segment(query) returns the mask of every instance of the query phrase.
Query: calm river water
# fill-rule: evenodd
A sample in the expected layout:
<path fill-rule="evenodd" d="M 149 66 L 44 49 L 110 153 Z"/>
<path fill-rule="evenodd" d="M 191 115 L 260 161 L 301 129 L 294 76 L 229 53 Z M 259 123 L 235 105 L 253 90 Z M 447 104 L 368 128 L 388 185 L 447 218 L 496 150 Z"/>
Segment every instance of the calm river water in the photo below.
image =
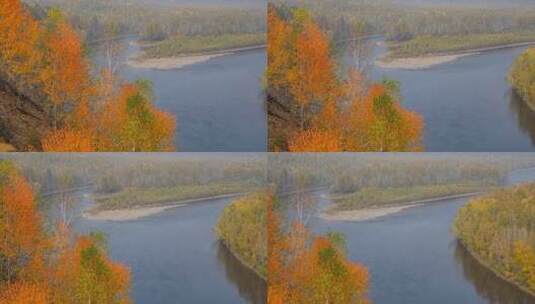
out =
<path fill-rule="evenodd" d="M 217 199 L 169 210 L 157 215 L 125 222 L 92 221 L 80 219 L 75 224 L 76 230 L 81 232 L 102 231 L 108 236 L 109 251 L 112 258 L 130 267 L 132 275 L 132 297 L 135 303 L 251 303 L 256 304 L 265 303 L 266 295 L 266 284 L 253 272 L 244 266 L 223 246 L 217 240 L 213 229 L 223 208 L 232 199 Z M 84 196 L 82 204 L 88 206 L 92 203 L 90 196 Z"/>
<path fill-rule="evenodd" d="M 424 144 L 426 151 L 447 152 L 470 152 L 474 151 L 485 152 L 522 152 L 535 150 L 535 113 L 514 97 L 506 78 L 514 60 L 525 48 L 518 48 L 490 52 L 462 58 L 456 61 L 421 70 L 384 69 L 374 66 L 369 75 L 374 79 L 379 80 L 386 76 L 400 81 L 404 106 L 421 114 L 425 121 Z M 378 56 L 386 51 L 383 43 L 377 40 L 378 44 L 375 50 Z"/>
<path fill-rule="evenodd" d="M 374 303 L 445 303 L 481 303 L 522 304 L 535 303 L 535 298 L 531 297 L 508 283 L 500 279 L 487 269 L 478 264 L 457 242 L 451 231 L 451 226 L 457 212 L 468 200 L 464 198 L 444 201 L 406 210 L 396 214 L 364 222 L 331 222 L 316 218 L 310 224 L 313 229 L 321 233 L 331 230 L 345 233 L 349 256 L 352 260 L 362 263 L 368 267 L 371 277 L 370 297 Z M 507 179 L 508 184 L 535 180 L 535 169 L 514 171 Z M 320 197 L 320 206 L 330 203 Z"/>
<path fill-rule="evenodd" d="M 122 78 L 132 81 L 140 78 L 152 81 L 156 99 L 155 104 L 161 109 L 175 115 L 177 122 L 175 145 L 180 152 L 259 152 L 266 151 L 267 139 L 267 121 L 261 80 L 266 64 L 266 50 L 256 50 L 211 59 L 205 62 L 187 66 L 180 69 L 164 70 L 133 68 L 126 64 L 119 70 Z M 127 40 L 123 61 L 129 56 L 139 55 L 139 47 L 131 40 Z M 94 60 L 98 64 L 102 64 L 103 57 L 97 55 Z"/>

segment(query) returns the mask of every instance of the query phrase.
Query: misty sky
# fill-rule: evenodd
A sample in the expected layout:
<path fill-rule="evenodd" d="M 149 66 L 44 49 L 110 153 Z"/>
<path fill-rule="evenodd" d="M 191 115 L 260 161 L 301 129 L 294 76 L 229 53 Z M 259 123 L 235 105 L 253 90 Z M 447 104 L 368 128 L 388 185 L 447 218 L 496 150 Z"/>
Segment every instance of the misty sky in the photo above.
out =
<path fill-rule="evenodd" d="M 397 3 L 412 4 L 419 5 L 424 4 L 433 5 L 431 4 L 450 5 L 468 4 L 471 5 L 481 5 L 504 6 L 531 6 L 535 7 L 535 0 L 391 0 Z"/>
<path fill-rule="evenodd" d="M 145 3 L 167 5 L 171 5 L 175 4 L 184 5 L 226 5 L 249 6 L 265 6 L 268 0 L 136 0 L 141 3 Z"/>

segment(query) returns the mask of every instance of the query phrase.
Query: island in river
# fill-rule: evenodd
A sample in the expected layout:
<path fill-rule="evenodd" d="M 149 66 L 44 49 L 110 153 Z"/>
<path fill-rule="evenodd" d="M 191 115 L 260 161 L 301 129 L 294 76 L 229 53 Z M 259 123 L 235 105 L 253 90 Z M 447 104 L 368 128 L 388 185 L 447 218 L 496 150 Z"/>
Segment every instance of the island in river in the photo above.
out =
<path fill-rule="evenodd" d="M 530 42 L 512 43 L 507 44 L 476 48 L 454 51 L 449 51 L 433 53 L 429 53 L 413 57 L 393 57 L 388 53 L 376 60 L 375 63 L 378 67 L 386 69 L 402 69 L 411 70 L 426 69 L 438 65 L 455 61 L 461 58 L 469 56 L 478 55 L 486 52 L 530 46 L 535 45 L 535 41 Z"/>

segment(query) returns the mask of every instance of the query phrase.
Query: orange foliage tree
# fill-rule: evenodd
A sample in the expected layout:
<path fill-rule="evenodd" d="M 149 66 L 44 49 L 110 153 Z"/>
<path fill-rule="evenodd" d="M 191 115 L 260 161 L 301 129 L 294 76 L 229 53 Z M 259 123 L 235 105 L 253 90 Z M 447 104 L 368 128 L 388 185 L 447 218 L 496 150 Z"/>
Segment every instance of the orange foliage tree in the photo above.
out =
<path fill-rule="evenodd" d="M 331 51 L 329 38 L 304 8 L 294 9 L 285 13 L 290 16 L 284 21 L 274 5 L 270 5 L 268 12 L 268 67 L 266 72 L 269 94 L 280 103 L 284 103 L 299 123 L 300 128 L 280 132 L 285 139 L 282 147 L 271 147 L 275 150 L 287 150 L 293 152 L 376 151 L 421 151 L 422 147 L 420 142 L 423 130 L 423 121 L 420 116 L 403 108 L 397 99 L 395 92 L 391 92 L 387 87 L 379 84 L 369 86 L 367 79 L 355 69 L 350 69 L 348 78 L 344 79 L 337 74 L 338 68 Z"/>
<path fill-rule="evenodd" d="M 314 104 L 321 104 L 336 96 L 335 92 L 338 87 L 336 75 L 335 64 L 330 55 L 330 45 L 328 39 L 305 9 L 297 9 L 292 12 L 294 17 L 291 23 L 281 19 L 271 5 L 268 14 L 269 27 L 268 32 L 268 66 L 267 71 L 268 85 L 273 89 L 284 95 L 291 96 L 299 109 L 299 123 L 302 131 L 307 127 L 310 118 L 307 114 L 310 106 Z"/>
<path fill-rule="evenodd" d="M 152 95 L 150 87 L 140 84 L 134 85 L 124 85 L 120 90 L 119 96 L 107 103 L 100 124 L 97 129 L 97 143 L 106 151 L 169 151 L 173 149 L 173 139 L 175 124 L 174 118 L 170 115 L 155 108 L 149 99 Z"/>
<path fill-rule="evenodd" d="M 283 232 L 280 216 L 276 210 L 275 201 L 272 196 L 268 208 L 268 260 L 267 264 L 268 292 L 268 304 L 305 303 L 368 303 L 367 294 L 369 275 L 366 268 L 359 264 L 349 261 L 345 255 L 343 245 L 338 244 L 339 236 L 317 237 L 311 236 L 302 223 L 298 222 L 293 223 L 289 232 Z"/>
<path fill-rule="evenodd" d="M 128 292 L 130 284 L 130 277 L 129 270 L 123 265 L 110 261 L 106 255 L 102 244 L 99 244 L 99 237 L 83 236 L 75 238 L 72 245 L 62 248 L 57 254 L 57 259 L 54 264 L 52 272 L 52 279 L 50 283 L 52 291 L 51 296 L 53 303 L 112 303 L 121 304 L 130 303 Z"/>
<path fill-rule="evenodd" d="M 51 9 L 46 20 L 47 26 L 44 53 L 44 59 L 46 63 L 40 74 L 43 91 L 47 94 L 52 104 L 54 124 L 55 129 L 59 118 L 58 115 L 65 112 L 62 108 L 66 103 L 76 107 L 84 98 L 87 98 L 90 91 L 89 68 L 88 64 L 85 59 L 81 42 L 76 33 L 57 9 Z"/>
<path fill-rule="evenodd" d="M 35 202 L 32 189 L 11 163 L 3 161 L 0 164 L 0 280 L 9 283 L 19 279 L 23 279 L 37 278 L 42 275 L 44 259 L 45 241 L 45 237 L 41 230 L 41 219 L 35 208 Z"/>
<path fill-rule="evenodd" d="M 43 150 L 49 152 L 91 152 L 95 151 L 92 139 L 92 135 L 86 131 L 64 127 L 64 128 L 56 130 L 46 135 L 42 141 Z"/>
<path fill-rule="evenodd" d="M 130 303 L 129 295 L 130 279 L 129 270 L 124 266 L 110 260 L 107 255 L 101 235 L 79 236 L 73 235 L 66 223 L 60 222 L 53 238 L 43 233 L 42 222 L 36 208 L 32 190 L 30 186 L 10 162 L 2 161 L 0 165 L 0 304 L 31 303 L 92 303 L 115 304 Z"/>
<path fill-rule="evenodd" d="M 420 151 L 422 147 L 420 142 L 423 129 L 423 120 L 418 114 L 409 111 L 401 107 L 400 102 L 394 99 L 393 94 L 389 93 L 385 86 L 376 84 L 371 86 L 363 100 L 357 97 L 354 101 L 348 114 L 346 133 L 346 142 L 348 149 L 362 151 L 396 152 L 413 151 Z"/>
<path fill-rule="evenodd" d="M 168 151 L 174 149 L 172 141 L 176 124 L 173 117 L 169 114 L 159 110 L 151 103 L 151 99 L 141 93 L 145 88 L 141 82 L 134 84 L 123 84 L 117 90 L 117 77 L 104 70 L 102 79 L 93 79 L 90 75 L 90 66 L 85 54 L 81 40 L 59 10 L 55 9 L 49 10 L 47 18 L 42 21 L 35 20 L 19 0 L 5 0 L 0 3 L 0 77 L 6 77 L 25 93 L 29 90 L 36 96 L 44 95 L 43 105 L 50 110 L 51 129 L 48 125 L 42 128 L 48 130 L 40 141 L 44 151 L 80 152 L 97 151 Z M 110 119 L 110 111 L 116 116 Z"/>
<path fill-rule="evenodd" d="M 42 30 L 39 24 L 22 5 L 20 0 L 2 0 L 0 3 L 0 61 L 1 71 L 7 74 L 7 77 L 14 79 L 21 79 L 25 81 L 28 86 L 36 85 L 38 79 L 36 71 L 42 61 L 42 53 L 38 51 L 42 35 Z"/>
<path fill-rule="evenodd" d="M 51 303 L 49 295 L 49 291 L 44 287 L 40 285 L 34 283 L 20 282 L 16 282 L 7 286 L 6 290 L 0 293 L 0 304 L 46 304 Z"/>

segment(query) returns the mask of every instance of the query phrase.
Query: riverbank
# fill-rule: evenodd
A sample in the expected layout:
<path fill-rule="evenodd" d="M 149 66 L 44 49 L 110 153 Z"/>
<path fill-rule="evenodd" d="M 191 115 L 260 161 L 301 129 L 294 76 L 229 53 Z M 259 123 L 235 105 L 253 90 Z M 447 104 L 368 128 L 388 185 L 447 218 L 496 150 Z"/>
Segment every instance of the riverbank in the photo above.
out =
<path fill-rule="evenodd" d="M 430 68 L 437 65 L 454 62 L 464 57 L 478 55 L 484 53 L 501 50 L 535 45 L 535 41 L 529 41 L 531 42 L 511 43 L 486 47 L 463 49 L 451 51 L 446 51 L 424 54 L 416 56 L 399 57 L 393 56 L 391 52 L 380 58 L 375 61 L 375 65 L 381 68 L 390 69 L 394 69 L 417 70 Z"/>
<path fill-rule="evenodd" d="M 258 45 L 253 45 L 235 48 L 227 48 L 208 51 L 203 51 L 192 53 L 188 53 L 172 56 L 166 56 L 155 58 L 147 57 L 144 52 L 139 56 L 127 59 L 127 65 L 134 68 L 164 70 L 169 70 L 180 69 L 188 66 L 205 62 L 219 57 L 238 54 L 239 53 L 264 49 L 266 48 L 266 44 L 256 44 Z"/>
<path fill-rule="evenodd" d="M 488 270 L 492 272 L 495 276 L 508 283 L 514 286 L 527 294 L 528 294 L 535 298 L 535 292 L 532 291 L 527 288 L 526 287 L 519 284 L 515 281 L 511 279 L 504 276 L 504 275 L 497 271 L 487 263 L 478 255 L 467 247 L 461 240 L 457 239 L 457 241 L 462 248 L 467 251 L 470 256 L 478 263 L 483 267 Z"/>
<path fill-rule="evenodd" d="M 219 239 L 219 241 L 230 253 L 235 259 L 239 261 L 240 264 L 252 272 L 256 275 L 262 280 L 267 282 L 267 278 L 262 274 L 252 265 L 248 263 L 238 254 L 231 247 L 227 245 L 223 239 Z"/>
<path fill-rule="evenodd" d="M 461 58 L 478 54 L 479 53 L 466 53 L 468 54 L 448 55 L 432 55 L 416 57 L 406 58 L 386 59 L 388 58 L 378 59 L 374 64 L 380 68 L 389 69 L 420 70 L 430 68 L 434 66 L 453 62 Z"/>
<path fill-rule="evenodd" d="M 134 220 L 161 213 L 169 209 L 171 209 L 205 201 L 220 199 L 237 197 L 245 194 L 243 193 L 233 193 L 229 194 L 226 194 L 179 201 L 172 203 L 163 203 L 160 205 L 156 205 L 144 207 L 128 208 L 109 210 L 105 210 L 91 209 L 83 213 L 82 216 L 87 219 L 97 221 L 125 221 Z"/>
<path fill-rule="evenodd" d="M 94 198 L 96 203 L 94 209 L 98 211 L 128 209 L 159 206 L 163 206 L 182 201 L 208 197 L 248 192 L 258 189 L 258 186 L 249 183 L 235 182 L 227 183 L 214 183 L 187 185 L 179 185 L 171 187 L 153 187 L 149 188 L 141 187 L 126 188 L 116 193 L 98 195 Z"/>
<path fill-rule="evenodd" d="M 205 62 L 218 57 L 229 55 L 228 53 L 221 53 L 223 54 L 211 55 L 198 55 L 175 57 L 165 58 L 143 59 L 129 59 L 127 62 L 128 65 L 133 68 L 146 69 L 165 70 L 169 70 L 180 69 L 192 65 Z"/>
<path fill-rule="evenodd" d="M 408 201 L 404 203 L 400 203 L 395 206 L 375 207 L 366 208 L 354 210 L 349 210 L 335 211 L 328 209 L 320 214 L 320 217 L 325 220 L 332 221 L 350 221 L 355 222 L 371 220 L 398 213 L 407 209 L 418 207 L 431 203 L 447 200 L 473 196 L 481 194 L 483 192 L 474 192 L 468 193 L 437 197 L 413 201 Z"/>

